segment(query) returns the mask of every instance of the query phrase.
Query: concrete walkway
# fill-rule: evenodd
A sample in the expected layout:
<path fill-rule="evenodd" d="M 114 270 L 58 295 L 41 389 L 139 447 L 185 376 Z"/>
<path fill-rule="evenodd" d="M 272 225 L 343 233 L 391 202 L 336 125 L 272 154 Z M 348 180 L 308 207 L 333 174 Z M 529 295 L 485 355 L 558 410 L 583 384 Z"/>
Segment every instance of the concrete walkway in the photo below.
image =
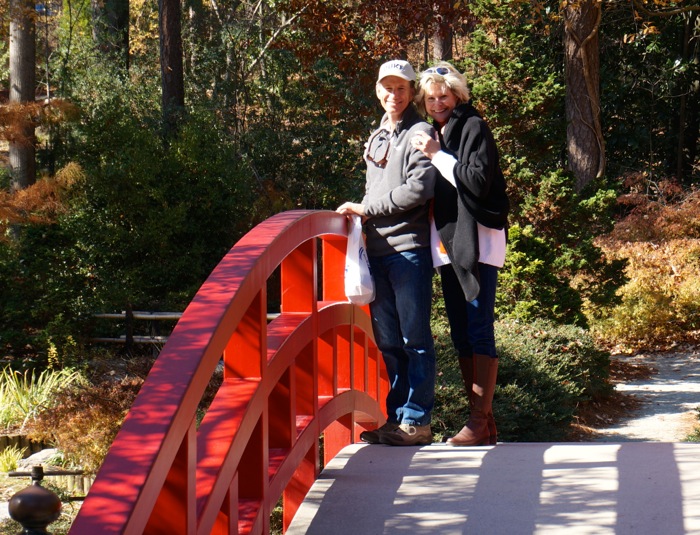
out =
<path fill-rule="evenodd" d="M 660 535 L 700 534 L 700 444 L 649 442 L 624 442 L 620 443 L 516 443 L 484 447 L 456 448 L 441 444 L 419 447 L 398 447 L 356 444 L 347 447 L 327 465 L 307 496 L 288 531 L 287 535 L 428 534 L 458 534 L 517 535 L 521 534 Z"/>

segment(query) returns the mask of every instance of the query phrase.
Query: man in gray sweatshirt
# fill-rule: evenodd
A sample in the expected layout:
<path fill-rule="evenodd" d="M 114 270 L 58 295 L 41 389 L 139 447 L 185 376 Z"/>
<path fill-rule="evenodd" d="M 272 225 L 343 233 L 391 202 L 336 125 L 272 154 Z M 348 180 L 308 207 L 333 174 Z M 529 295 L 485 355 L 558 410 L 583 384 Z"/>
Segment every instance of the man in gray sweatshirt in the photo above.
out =
<path fill-rule="evenodd" d="M 387 422 L 376 430 L 362 432 L 361 439 L 366 442 L 393 445 L 421 445 L 433 442 L 430 424 L 434 402 L 435 354 L 430 322 L 433 271 L 430 243 L 429 208 L 437 173 L 429 158 L 411 145 L 410 140 L 419 130 L 435 136 L 433 128 L 419 116 L 413 104 L 416 76 L 410 64 L 402 60 L 393 60 L 381 65 L 375 91 L 385 111 L 379 128 L 370 136 L 364 155 L 367 166 L 365 195 L 361 203 L 345 202 L 337 210 L 340 214 L 363 216 L 368 256 L 375 284 L 376 296 L 370 307 L 375 341 L 382 354 L 391 386 L 387 398 Z"/>

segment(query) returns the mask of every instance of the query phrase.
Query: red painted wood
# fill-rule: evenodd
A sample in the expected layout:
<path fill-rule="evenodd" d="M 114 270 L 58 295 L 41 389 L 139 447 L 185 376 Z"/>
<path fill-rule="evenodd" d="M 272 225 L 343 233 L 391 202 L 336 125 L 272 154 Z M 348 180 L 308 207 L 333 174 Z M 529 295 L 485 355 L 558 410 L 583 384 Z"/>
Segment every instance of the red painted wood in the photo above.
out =
<path fill-rule="evenodd" d="M 384 401 L 388 387 L 372 334 L 367 309 L 351 305 L 344 297 L 343 280 L 347 224 L 345 218 L 332 212 L 292 211 L 276 215 L 249 232 L 222 259 L 187 308 L 157 360 L 130 411 L 70 531 L 72 535 L 120 534 L 191 534 L 268 533 L 270 512 L 282 495 L 285 503 L 284 522 L 287 526 L 319 471 L 319 435 L 324 434 L 326 461 L 356 436 L 363 427 L 382 423 Z M 200 425 L 196 426 L 197 407 L 217 366 L 223 357 L 224 380 Z M 280 267 L 281 316 L 267 324 L 267 280 Z M 320 240 L 320 266 L 317 253 Z"/>
<path fill-rule="evenodd" d="M 347 242 L 347 237 L 325 236 L 322 242 L 323 263 L 322 266 L 322 294 L 321 299 L 329 301 L 339 300 L 340 301 L 345 301 L 344 288 L 344 277 L 345 261 Z"/>

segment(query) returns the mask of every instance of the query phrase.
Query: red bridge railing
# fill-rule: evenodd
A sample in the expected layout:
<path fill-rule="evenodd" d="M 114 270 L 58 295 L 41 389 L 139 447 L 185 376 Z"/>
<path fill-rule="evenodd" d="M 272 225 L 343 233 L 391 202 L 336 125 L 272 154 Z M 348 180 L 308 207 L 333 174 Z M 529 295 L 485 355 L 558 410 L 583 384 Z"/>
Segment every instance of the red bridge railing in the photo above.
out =
<path fill-rule="evenodd" d="M 357 440 L 360 430 L 383 422 L 387 382 L 373 338 L 367 311 L 345 301 L 343 280 L 347 225 L 345 218 L 332 212 L 291 211 L 275 215 L 252 230 L 233 247 L 207 279 L 182 316 L 153 367 L 120 430 L 70 531 L 71 535 L 136 534 L 201 534 L 268 533 L 270 513 L 283 496 L 285 530 L 320 470 L 319 438 L 322 434 L 324 459 L 329 460 L 344 446 Z M 197 409 L 216 369 L 223 359 L 223 382 L 199 424 Z M 278 279 L 281 301 L 279 317 L 267 322 L 268 287 Z M 271 277 L 279 266 L 279 278 Z"/>

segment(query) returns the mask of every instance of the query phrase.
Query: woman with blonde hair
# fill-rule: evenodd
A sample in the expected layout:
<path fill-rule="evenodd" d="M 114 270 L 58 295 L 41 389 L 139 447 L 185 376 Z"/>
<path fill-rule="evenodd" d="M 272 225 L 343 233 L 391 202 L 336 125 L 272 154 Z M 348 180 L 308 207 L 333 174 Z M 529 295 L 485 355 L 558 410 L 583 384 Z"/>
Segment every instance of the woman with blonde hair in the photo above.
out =
<path fill-rule="evenodd" d="M 345 202 L 336 211 L 341 214 L 362 216 L 364 223 L 367 251 L 376 292 L 375 300 L 369 305 L 376 344 L 382 354 L 389 380 L 390 387 L 386 400 L 387 422 L 377 429 L 363 431 L 359 438 L 366 443 L 399 446 L 425 445 L 432 443 L 431 416 L 434 404 L 435 352 L 430 323 L 433 272 L 430 245 L 429 206 L 438 172 L 425 155 L 411 146 L 410 139 L 420 131 L 430 138 L 435 131 L 418 113 L 414 105 L 416 75 L 409 62 L 397 59 L 385 63 L 380 67 L 375 89 L 376 95 L 385 112 L 378 129 L 369 137 L 364 156 L 367 167 L 364 199 L 359 203 Z"/>
<path fill-rule="evenodd" d="M 451 63 L 443 62 L 422 72 L 416 102 L 419 110 L 431 118 L 438 133 L 437 140 L 424 133 L 417 133 L 410 142 L 429 158 L 440 174 L 435 184 L 434 221 L 451 263 L 439 268 L 452 341 L 458 353 L 460 369 L 465 386 L 470 410 L 469 420 L 457 435 L 447 440 L 448 444 L 459 446 L 497 444 L 497 432 L 492 410 L 498 364 L 494 332 L 494 312 L 498 270 L 504 264 L 506 251 L 506 233 L 509 204 L 504 177 L 500 167 L 497 147 L 489 127 L 470 102 L 471 96 L 464 76 Z"/>

